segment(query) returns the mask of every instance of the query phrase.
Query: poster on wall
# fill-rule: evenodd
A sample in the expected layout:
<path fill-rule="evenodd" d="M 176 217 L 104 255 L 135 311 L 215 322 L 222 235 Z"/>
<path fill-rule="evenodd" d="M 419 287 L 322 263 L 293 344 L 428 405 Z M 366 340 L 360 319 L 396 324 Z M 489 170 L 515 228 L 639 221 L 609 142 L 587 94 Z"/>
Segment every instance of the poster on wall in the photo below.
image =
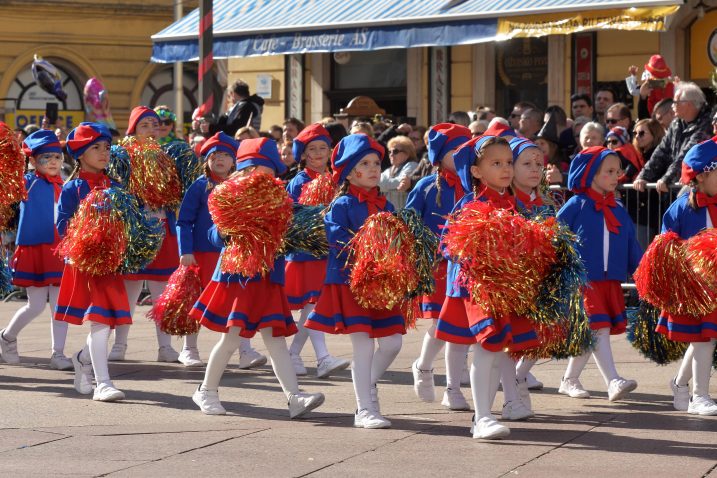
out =
<path fill-rule="evenodd" d="M 450 68 L 449 47 L 432 47 L 430 50 L 430 80 L 429 88 L 430 114 L 430 120 L 431 124 L 443 122 L 448 118 L 450 105 Z"/>
<path fill-rule="evenodd" d="M 303 54 L 286 55 L 286 79 L 285 84 L 287 89 L 286 94 L 286 117 L 304 118 L 304 110 L 303 79 L 304 73 Z"/>
<path fill-rule="evenodd" d="M 573 55 L 574 71 L 573 78 L 574 80 L 573 91 L 578 94 L 586 94 L 592 97 L 594 77 L 594 43 L 595 37 L 594 33 L 583 33 L 574 35 L 574 48 Z"/>

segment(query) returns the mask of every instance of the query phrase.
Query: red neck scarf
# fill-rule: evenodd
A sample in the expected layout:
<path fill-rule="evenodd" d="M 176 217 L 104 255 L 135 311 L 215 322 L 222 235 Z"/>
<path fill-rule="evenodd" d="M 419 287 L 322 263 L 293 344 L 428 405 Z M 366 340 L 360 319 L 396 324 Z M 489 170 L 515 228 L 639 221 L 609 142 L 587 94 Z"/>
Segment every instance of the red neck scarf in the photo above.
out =
<path fill-rule="evenodd" d="M 502 194 L 495 190 L 487 186 L 482 186 L 476 198 L 486 198 L 493 206 L 504 209 L 515 209 L 515 197 L 509 194 L 507 190 Z"/>
<path fill-rule="evenodd" d="M 697 192 L 695 196 L 698 207 L 707 207 L 708 211 L 713 227 L 717 227 L 717 196 L 709 196 L 701 192 Z"/>
<path fill-rule="evenodd" d="M 322 174 L 313 170 L 310 168 L 306 167 L 304 170 L 304 172 L 308 175 L 311 180 L 313 180 L 315 179 Z"/>
<path fill-rule="evenodd" d="M 228 178 L 224 177 L 221 177 L 210 170 L 209 171 L 209 175 L 208 179 L 209 179 L 214 183 L 217 185 L 222 183 L 222 182 Z"/>
<path fill-rule="evenodd" d="M 351 185 L 349 187 L 349 193 L 358 198 L 359 202 L 367 204 L 369 215 L 375 214 L 380 210 L 385 209 L 387 200 L 385 196 L 379 196 L 379 189 L 375 187 L 368 191 L 357 186 Z"/>
<path fill-rule="evenodd" d="M 36 171 L 35 175 L 39 178 L 43 179 L 49 183 L 53 185 L 54 191 L 54 201 L 57 202 L 59 198 L 63 185 L 63 181 L 60 175 L 50 176 L 40 173 Z"/>
<path fill-rule="evenodd" d="M 441 170 L 440 176 L 445 180 L 449 187 L 453 188 L 454 192 L 454 202 L 458 202 L 464 195 L 464 191 L 459 177 L 455 173 L 445 170 Z"/>
<path fill-rule="evenodd" d="M 603 211 L 606 226 L 609 232 L 617 234 L 619 233 L 619 228 L 621 224 L 614 215 L 612 208 L 618 207 L 615 198 L 613 191 L 609 193 L 605 196 L 603 196 L 592 188 L 586 188 L 584 192 L 588 197 L 594 201 L 596 211 Z"/>
<path fill-rule="evenodd" d="M 533 207 L 538 207 L 544 204 L 540 195 L 536 193 L 534 199 L 531 199 L 531 195 L 525 193 L 516 187 L 515 186 L 514 191 L 516 198 L 524 204 L 527 209 L 531 209 Z"/>
<path fill-rule="evenodd" d="M 85 171 L 80 171 L 79 178 L 84 180 L 88 182 L 90 189 L 94 189 L 98 188 L 103 189 L 108 188 L 112 185 L 109 178 L 103 171 L 99 173 L 93 173 Z"/>

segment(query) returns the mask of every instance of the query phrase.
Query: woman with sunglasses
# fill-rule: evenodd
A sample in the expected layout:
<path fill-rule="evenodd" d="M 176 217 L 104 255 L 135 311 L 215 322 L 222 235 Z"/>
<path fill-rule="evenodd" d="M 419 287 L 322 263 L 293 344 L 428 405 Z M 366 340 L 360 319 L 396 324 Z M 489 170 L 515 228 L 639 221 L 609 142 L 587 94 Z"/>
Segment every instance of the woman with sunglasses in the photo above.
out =
<path fill-rule="evenodd" d="M 176 124 L 177 118 L 174 112 L 166 105 L 159 105 L 154 109 L 159 118 L 159 125 L 157 131 L 157 141 L 163 146 L 175 141 L 181 141 L 176 135 Z"/>
<path fill-rule="evenodd" d="M 391 166 L 382 172 L 379 184 L 382 193 L 384 193 L 389 201 L 398 209 L 404 208 L 409 190 L 411 186 L 411 176 L 418 166 L 415 149 L 412 141 L 406 136 L 397 136 L 388 141 L 388 152 Z"/>

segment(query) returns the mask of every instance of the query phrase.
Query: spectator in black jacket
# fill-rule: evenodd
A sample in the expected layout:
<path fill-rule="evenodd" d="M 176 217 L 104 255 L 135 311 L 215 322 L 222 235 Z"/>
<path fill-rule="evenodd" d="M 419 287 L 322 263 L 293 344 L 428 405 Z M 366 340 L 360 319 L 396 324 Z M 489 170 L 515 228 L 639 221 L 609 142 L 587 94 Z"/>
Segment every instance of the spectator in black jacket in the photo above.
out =
<path fill-rule="evenodd" d="M 238 79 L 228 90 L 228 100 L 233 104 L 225 114 L 221 116 L 217 122 L 213 127 L 211 132 L 212 136 L 216 131 L 222 131 L 233 138 L 235 134 L 240 128 L 247 126 L 252 126 L 255 130 L 259 131 L 261 126 L 261 118 L 264 102 L 263 98 L 256 95 L 250 95 L 248 84 Z"/>

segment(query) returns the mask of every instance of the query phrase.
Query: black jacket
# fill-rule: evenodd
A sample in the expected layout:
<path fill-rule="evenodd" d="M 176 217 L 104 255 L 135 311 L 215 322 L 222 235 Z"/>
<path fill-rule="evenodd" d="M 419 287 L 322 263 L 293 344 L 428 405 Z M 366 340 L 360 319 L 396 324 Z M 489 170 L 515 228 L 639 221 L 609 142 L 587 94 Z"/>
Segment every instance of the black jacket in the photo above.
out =
<path fill-rule="evenodd" d="M 261 115 L 263 111 L 264 99 L 256 95 L 253 95 L 248 98 L 239 101 L 228 111 L 223 115 L 219 119 L 212 129 L 211 134 L 221 131 L 234 138 L 236 131 L 245 126 L 251 126 L 259 132 L 261 125 Z"/>

